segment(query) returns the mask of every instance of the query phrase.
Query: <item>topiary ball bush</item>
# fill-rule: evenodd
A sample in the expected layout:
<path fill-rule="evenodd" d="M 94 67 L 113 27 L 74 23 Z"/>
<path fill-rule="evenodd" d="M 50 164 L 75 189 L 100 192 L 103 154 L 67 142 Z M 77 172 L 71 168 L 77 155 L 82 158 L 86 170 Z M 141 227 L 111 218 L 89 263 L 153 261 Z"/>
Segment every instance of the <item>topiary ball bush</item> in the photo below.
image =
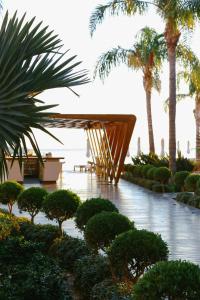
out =
<path fill-rule="evenodd" d="M 1 184 L 0 185 L 0 203 L 9 205 L 8 206 L 9 212 L 12 213 L 12 208 L 14 204 L 15 203 L 18 196 L 23 190 L 24 189 L 22 185 L 15 181 L 7 181 Z"/>
<path fill-rule="evenodd" d="M 157 262 L 161 260 L 168 260 L 168 248 L 166 243 L 162 239 L 160 235 L 144 230 L 131 230 L 126 232 L 119 235 L 113 242 L 108 252 L 108 255 L 111 263 L 112 269 L 116 277 L 117 278 L 125 282 L 130 281 L 136 282 L 141 275 L 151 266 Z"/>
<path fill-rule="evenodd" d="M 62 231 L 62 222 L 66 220 L 72 218 L 75 214 L 80 204 L 80 199 L 78 195 L 69 190 L 57 190 L 47 195 L 44 200 L 42 206 L 42 208 L 45 213 L 47 218 L 51 220 L 56 219 L 59 225 L 60 230 Z"/>
<path fill-rule="evenodd" d="M 148 169 L 147 174 L 147 178 L 151 180 L 154 180 L 154 175 L 155 171 L 157 168 L 153 166 L 150 166 L 152 167 Z"/>
<path fill-rule="evenodd" d="M 186 171 L 179 171 L 181 172 L 176 172 L 174 176 L 174 182 L 178 188 L 180 188 L 183 192 L 184 190 L 185 179 L 187 178 L 188 175 L 189 177 L 190 172 Z"/>
<path fill-rule="evenodd" d="M 178 193 L 176 196 L 176 200 L 180 202 L 187 203 L 189 202 L 190 198 L 194 197 L 193 196 L 193 194 L 188 192 L 180 192 L 182 193 Z"/>
<path fill-rule="evenodd" d="M 103 211 L 116 212 L 118 212 L 118 209 L 116 207 L 110 200 L 101 198 L 91 198 L 82 203 L 77 210 L 75 217 L 75 221 L 76 225 L 80 230 L 84 231 L 85 229 L 85 227 L 89 219 L 94 216 L 94 215 Z"/>
<path fill-rule="evenodd" d="M 185 187 L 188 192 L 195 192 L 195 191 L 197 187 L 197 183 L 200 179 L 200 175 L 196 174 L 192 174 L 188 176 L 187 176 L 185 180 Z"/>
<path fill-rule="evenodd" d="M 102 212 L 100 213 L 95 215 L 91 218 L 89 220 L 86 226 L 85 233 L 85 238 L 88 245 L 97 252 L 98 249 L 101 249 L 105 251 L 105 250 L 115 238 L 115 237 L 121 233 L 129 230 L 134 228 L 134 223 L 130 221 L 127 217 L 116 212 Z"/>
<path fill-rule="evenodd" d="M 159 262 L 142 277 L 133 288 L 133 300 L 147 300 L 151 299 L 155 300 L 166 299 L 196 300 L 200 299 L 200 270 L 199 266 L 185 261 L 171 261 L 167 262 Z"/>
<path fill-rule="evenodd" d="M 148 175 L 148 172 L 153 166 L 149 164 L 148 164 L 144 166 L 143 166 L 142 170 L 142 174 L 144 178 L 148 178 L 147 173 Z"/>
<path fill-rule="evenodd" d="M 107 279 L 97 284 L 92 288 L 92 290 L 90 298 L 92 300 L 131 300 L 131 292 L 129 286 L 126 285 L 126 283 L 114 283 L 111 279 Z"/>
<path fill-rule="evenodd" d="M 68 271 L 73 272 L 74 270 L 74 266 L 77 260 L 85 256 L 91 255 L 90 251 L 86 245 L 85 241 L 81 239 L 72 237 L 70 236 L 66 236 L 64 237 L 55 239 L 49 250 L 48 254 L 58 260 L 62 268 Z"/>
<path fill-rule="evenodd" d="M 91 292 L 94 285 L 101 282 L 106 279 L 111 279 L 111 274 L 109 264 L 109 262 L 107 258 L 103 256 L 98 255 L 96 256 L 86 256 L 78 260 L 75 265 L 74 276 L 74 282 L 76 290 L 78 291 L 80 295 L 80 299 L 82 299 L 86 300 L 90 299 Z"/>
<path fill-rule="evenodd" d="M 160 167 L 156 169 L 154 173 L 154 179 L 162 183 L 163 184 L 168 183 L 168 181 L 171 176 L 171 171 L 166 167 Z"/>
<path fill-rule="evenodd" d="M 42 207 L 42 204 L 44 199 L 47 195 L 48 194 L 46 190 L 44 188 L 38 187 L 31 187 L 21 192 L 18 196 L 17 201 L 18 207 L 20 211 L 27 211 L 31 215 L 31 219 L 32 223 L 34 221 L 34 217 L 38 214 Z"/>

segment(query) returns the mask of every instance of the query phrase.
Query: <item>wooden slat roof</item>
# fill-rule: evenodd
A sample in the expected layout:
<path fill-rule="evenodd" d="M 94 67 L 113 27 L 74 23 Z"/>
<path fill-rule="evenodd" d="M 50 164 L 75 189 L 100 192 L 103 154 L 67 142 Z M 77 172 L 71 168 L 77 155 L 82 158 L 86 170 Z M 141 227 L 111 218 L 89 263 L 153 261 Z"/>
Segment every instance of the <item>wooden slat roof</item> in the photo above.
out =
<path fill-rule="evenodd" d="M 133 115 L 115 114 L 57 114 L 52 117 L 50 122 L 45 123 L 45 127 L 52 128 L 81 128 L 85 129 L 90 128 L 94 128 L 101 123 L 102 124 L 112 126 L 112 125 L 116 125 L 118 123 L 126 123 L 131 121 L 135 123 L 136 119 L 137 118 Z"/>

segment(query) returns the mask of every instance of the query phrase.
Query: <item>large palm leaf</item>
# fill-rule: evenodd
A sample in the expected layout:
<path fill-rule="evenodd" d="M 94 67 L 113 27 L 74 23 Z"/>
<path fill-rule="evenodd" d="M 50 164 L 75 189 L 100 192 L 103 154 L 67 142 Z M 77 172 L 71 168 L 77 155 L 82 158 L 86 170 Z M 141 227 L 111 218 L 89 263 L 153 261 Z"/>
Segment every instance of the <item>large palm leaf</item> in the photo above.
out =
<path fill-rule="evenodd" d="M 65 59 L 65 54 L 61 54 L 61 41 L 52 31 L 48 31 L 48 27 L 42 27 L 42 22 L 35 25 L 35 18 L 29 21 L 25 21 L 25 15 L 19 20 L 16 13 L 9 21 L 8 13 L 6 13 L 0 31 L 0 180 L 5 174 L 7 169 L 6 160 L 6 155 L 13 154 L 13 158 L 18 157 L 21 164 L 23 151 L 27 152 L 26 142 L 28 139 L 40 160 L 41 160 L 40 151 L 32 129 L 36 128 L 52 135 L 41 125 L 49 119 L 51 113 L 47 110 L 57 105 L 44 105 L 41 100 L 34 98 L 45 90 L 54 88 L 65 87 L 70 89 L 74 86 L 87 83 L 86 71 L 76 71 L 76 67 L 81 63 L 75 61 L 76 55 Z"/>

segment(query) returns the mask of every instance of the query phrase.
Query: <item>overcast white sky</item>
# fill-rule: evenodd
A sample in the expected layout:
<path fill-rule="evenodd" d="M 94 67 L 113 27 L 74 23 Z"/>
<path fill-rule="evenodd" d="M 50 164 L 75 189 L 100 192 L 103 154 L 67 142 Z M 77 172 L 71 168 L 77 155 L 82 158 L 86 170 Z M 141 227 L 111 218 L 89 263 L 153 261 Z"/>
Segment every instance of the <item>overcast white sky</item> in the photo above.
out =
<path fill-rule="evenodd" d="M 79 60 L 83 61 L 81 68 L 88 69 L 91 76 L 96 60 L 100 54 L 118 45 L 127 48 L 133 44 L 135 35 L 140 29 L 147 25 L 153 27 L 162 33 L 164 25 L 159 17 L 151 11 L 143 17 L 127 17 L 123 16 L 106 18 L 102 25 L 98 26 L 93 38 L 90 37 L 89 30 L 89 18 L 96 5 L 107 1 L 91 0 L 59 0 L 55 1 L 43 0 L 3 0 L 4 10 L 2 14 L 8 9 L 11 14 L 17 9 L 19 16 L 27 11 L 27 19 L 35 16 L 38 22 L 43 20 L 45 25 L 47 25 L 57 33 L 64 43 L 64 49 L 70 49 L 70 55 L 77 54 Z M 147 124 L 145 102 L 145 95 L 142 84 L 142 75 L 140 72 L 136 73 L 125 66 L 120 66 L 112 72 L 104 84 L 98 79 L 85 86 L 74 88 L 80 95 L 79 99 L 66 89 L 58 89 L 46 92 L 40 97 L 49 103 L 59 103 L 57 111 L 64 113 L 113 113 L 136 114 L 137 121 L 133 136 L 131 148 L 136 149 L 136 141 L 138 136 L 141 136 L 142 151 L 148 151 Z M 159 96 L 156 92 L 152 94 L 153 122 L 157 153 L 160 154 L 160 141 L 163 136 L 166 142 L 166 152 L 168 141 L 168 116 L 163 109 L 163 101 L 168 97 L 168 69 L 166 64 L 162 76 L 162 91 Z M 192 99 L 183 101 L 182 103 L 177 105 L 177 138 L 180 142 L 180 147 L 185 153 L 187 140 L 191 140 L 191 147 L 194 148 L 195 132 L 195 126 L 193 114 L 194 102 Z M 82 145 L 85 135 L 79 131 L 61 130 L 55 129 L 51 131 L 55 134 L 63 141 L 66 148 L 78 147 Z M 60 148 L 59 144 L 44 135 L 37 134 L 39 144 L 41 148 Z M 197 30 L 190 42 L 194 50 L 198 53 L 200 34 L 200 30 Z M 194 149 L 191 154 L 194 156 Z"/>

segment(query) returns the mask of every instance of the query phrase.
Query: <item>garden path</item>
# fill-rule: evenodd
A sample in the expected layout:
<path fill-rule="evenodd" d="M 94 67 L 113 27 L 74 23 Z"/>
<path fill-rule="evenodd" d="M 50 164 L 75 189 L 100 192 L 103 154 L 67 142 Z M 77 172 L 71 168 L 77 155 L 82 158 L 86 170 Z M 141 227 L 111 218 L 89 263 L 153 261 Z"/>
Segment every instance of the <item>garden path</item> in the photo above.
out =
<path fill-rule="evenodd" d="M 61 179 L 56 185 L 52 184 L 43 186 L 50 191 L 60 188 L 68 188 L 77 193 L 83 201 L 89 198 L 100 196 L 111 200 L 118 208 L 121 213 L 129 217 L 135 224 L 138 229 L 146 229 L 161 234 L 162 238 L 166 241 L 169 247 L 170 255 L 170 259 L 176 259 L 189 260 L 200 265 L 200 210 L 175 201 L 172 194 L 157 194 L 121 179 L 117 187 L 99 179 L 96 175 L 82 172 L 74 172 L 64 171 Z M 64 229 L 69 235 L 81 237 L 81 233 L 76 229 L 73 221 L 69 220 L 64 223 Z M 35 219 L 36 223 L 51 223 L 40 213 Z M 27 182 L 25 187 L 40 185 L 39 183 L 31 182 Z M 15 206 L 14 213 L 19 214 Z"/>

